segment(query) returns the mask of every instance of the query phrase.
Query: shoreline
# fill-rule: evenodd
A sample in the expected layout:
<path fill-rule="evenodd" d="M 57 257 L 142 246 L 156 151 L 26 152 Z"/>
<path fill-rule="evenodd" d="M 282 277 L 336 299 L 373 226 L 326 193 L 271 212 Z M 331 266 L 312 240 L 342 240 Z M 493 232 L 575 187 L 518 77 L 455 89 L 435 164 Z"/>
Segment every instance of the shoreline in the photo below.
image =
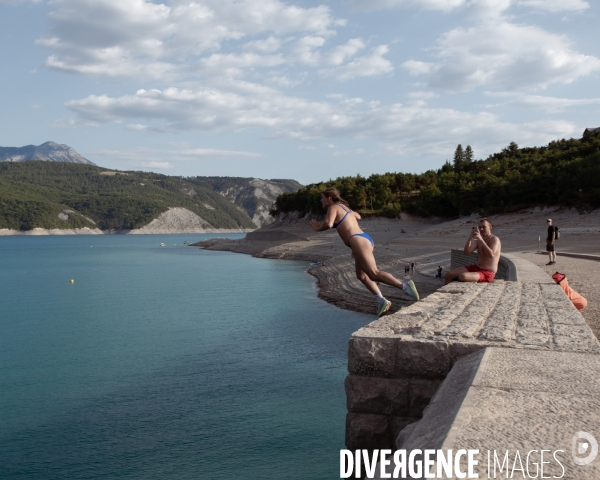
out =
<path fill-rule="evenodd" d="M 209 234 L 232 233 L 246 233 L 254 231 L 249 229 L 215 229 L 201 230 L 197 229 L 187 230 L 171 230 L 163 229 L 154 231 L 137 229 L 107 230 L 107 231 L 85 227 L 78 229 L 50 229 L 36 228 L 26 231 L 6 229 L 0 229 L 0 236 L 39 236 L 84 235 L 128 235 L 175 234 Z"/>
<path fill-rule="evenodd" d="M 544 269 L 549 276 L 557 270 L 568 275 L 570 285 L 587 298 L 589 304 L 581 313 L 596 336 L 600 339 L 600 274 L 596 260 L 564 257 L 559 253 L 571 253 L 589 256 L 600 255 L 600 210 L 580 215 L 576 210 L 560 208 L 535 208 L 516 213 L 488 216 L 493 226 L 493 232 L 501 239 L 503 252 L 517 255 L 531 261 Z M 317 233 L 312 231 L 306 219 L 281 220 L 260 229 L 239 240 L 211 239 L 191 244 L 205 249 L 247 254 L 258 258 L 285 259 L 321 263 L 308 268 L 308 273 L 317 278 L 318 297 L 345 310 L 375 314 L 375 303 L 373 297 L 355 277 L 353 260 L 350 256 L 350 250 L 343 244 L 334 230 Z M 414 280 L 422 300 L 443 285 L 443 279 L 432 278 L 439 264 L 445 273 L 450 267 L 450 249 L 463 247 L 473 224 L 481 217 L 474 215 L 448 221 L 435 221 L 415 218 L 403 214 L 401 219 L 368 218 L 360 222 L 361 228 L 375 240 L 375 255 L 378 268 L 392 274 L 400 280 Z M 545 247 L 546 218 L 552 218 L 561 229 L 561 236 L 557 243 L 557 264 L 550 267 L 545 266 L 548 257 L 539 254 Z M 380 285 L 383 295 L 392 301 L 391 314 L 414 302 L 394 287 Z M 414 261 L 417 266 L 415 274 L 404 277 L 404 265 Z"/>

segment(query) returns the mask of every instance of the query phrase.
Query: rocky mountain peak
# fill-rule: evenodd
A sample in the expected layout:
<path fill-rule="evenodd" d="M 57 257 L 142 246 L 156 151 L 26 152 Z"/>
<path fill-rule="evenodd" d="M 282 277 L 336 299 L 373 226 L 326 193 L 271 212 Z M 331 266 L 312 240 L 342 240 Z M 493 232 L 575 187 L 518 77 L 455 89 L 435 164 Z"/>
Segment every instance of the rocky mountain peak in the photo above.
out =
<path fill-rule="evenodd" d="M 62 162 L 95 165 L 94 163 L 88 160 L 79 154 L 70 146 L 63 144 L 59 144 L 49 141 L 37 146 L 33 145 L 29 145 L 21 147 L 0 147 L 0 162 L 14 162 L 37 161 L 43 161 Z"/>

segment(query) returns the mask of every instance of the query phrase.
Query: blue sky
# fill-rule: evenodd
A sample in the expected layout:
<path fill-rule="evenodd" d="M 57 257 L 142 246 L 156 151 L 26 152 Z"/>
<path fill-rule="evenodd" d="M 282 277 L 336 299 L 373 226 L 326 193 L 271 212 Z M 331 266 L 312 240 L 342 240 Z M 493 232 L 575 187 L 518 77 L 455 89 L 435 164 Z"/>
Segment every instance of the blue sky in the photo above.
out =
<path fill-rule="evenodd" d="M 0 0 L 1 87 L 0 146 L 20 146 L 51 141 L 68 144 L 99 166 L 127 170 L 147 170 L 173 175 L 221 175 L 295 179 L 305 184 L 342 176 L 400 171 L 416 173 L 441 166 L 459 144 L 472 146 L 476 158 L 485 158 L 515 140 L 520 146 L 543 145 L 554 139 L 580 137 L 585 127 L 600 127 L 600 48 L 597 41 L 599 3 L 582 0 L 352 0 L 329 2 L 260 0 L 156 0 Z"/>

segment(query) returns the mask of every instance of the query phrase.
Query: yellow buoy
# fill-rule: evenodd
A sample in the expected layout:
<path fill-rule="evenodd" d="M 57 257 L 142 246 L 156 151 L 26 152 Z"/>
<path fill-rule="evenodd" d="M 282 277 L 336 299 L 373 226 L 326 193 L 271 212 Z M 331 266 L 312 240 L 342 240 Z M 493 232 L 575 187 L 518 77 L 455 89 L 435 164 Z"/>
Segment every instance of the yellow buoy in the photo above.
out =
<path fill-rule="evenodd" d="M 74 283 L 74 279 L 71 279 L 70 282 L 72 285 Z"/>

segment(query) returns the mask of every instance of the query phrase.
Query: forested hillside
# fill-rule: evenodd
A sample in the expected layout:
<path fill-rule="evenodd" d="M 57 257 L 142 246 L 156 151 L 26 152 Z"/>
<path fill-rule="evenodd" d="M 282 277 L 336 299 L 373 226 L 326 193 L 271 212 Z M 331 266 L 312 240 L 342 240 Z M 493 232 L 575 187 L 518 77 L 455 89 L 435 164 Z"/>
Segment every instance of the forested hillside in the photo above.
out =
<path fill-rule="evenodd" d="M 457 147 L 452 164 L 449 160 L 441 169 L 420 174 L 390 173 L 372 175 L 368 178 L 360 177 L 340 177 L 333 181 L 305 186 L 294 193 L 285 193 L 279 196 L 271 213 L 276 214 L 295 211 L 302 212 L 324 213 L 319 201 L 320 191 L 329 186 L 337 187 L 353 209 L 363 213 L 395 217 L 402 211 L 423 216 L 457 217 L 477 212 L 484 214 L 515 211 L 523 208 L 540 205 L 560 205 L 584 208 L 597 208 L 600 204 L 600 134 L 596 133 L 579 139 L 553 141 L 548 146 L 529 148 L 519 148 L 515 143 L 483 160 L 474 160 L 471 148 Z"/>
<path fill-rule="evenodd" d="M 65 163 L 31 161 L 22 163 L 0 163 L 0 228 L 27 230 L 38 227 L 45 228 L 75 228 L 88 227 L 106 230 L 139 228 L 147 224 L 171 207 L 183 207 L 197 214 L 215 228 L 257 228 L 247 212 L 216 191 L 203 177 L 186 178 L 143 172 L 116 172 L 94 166 Z"/>

